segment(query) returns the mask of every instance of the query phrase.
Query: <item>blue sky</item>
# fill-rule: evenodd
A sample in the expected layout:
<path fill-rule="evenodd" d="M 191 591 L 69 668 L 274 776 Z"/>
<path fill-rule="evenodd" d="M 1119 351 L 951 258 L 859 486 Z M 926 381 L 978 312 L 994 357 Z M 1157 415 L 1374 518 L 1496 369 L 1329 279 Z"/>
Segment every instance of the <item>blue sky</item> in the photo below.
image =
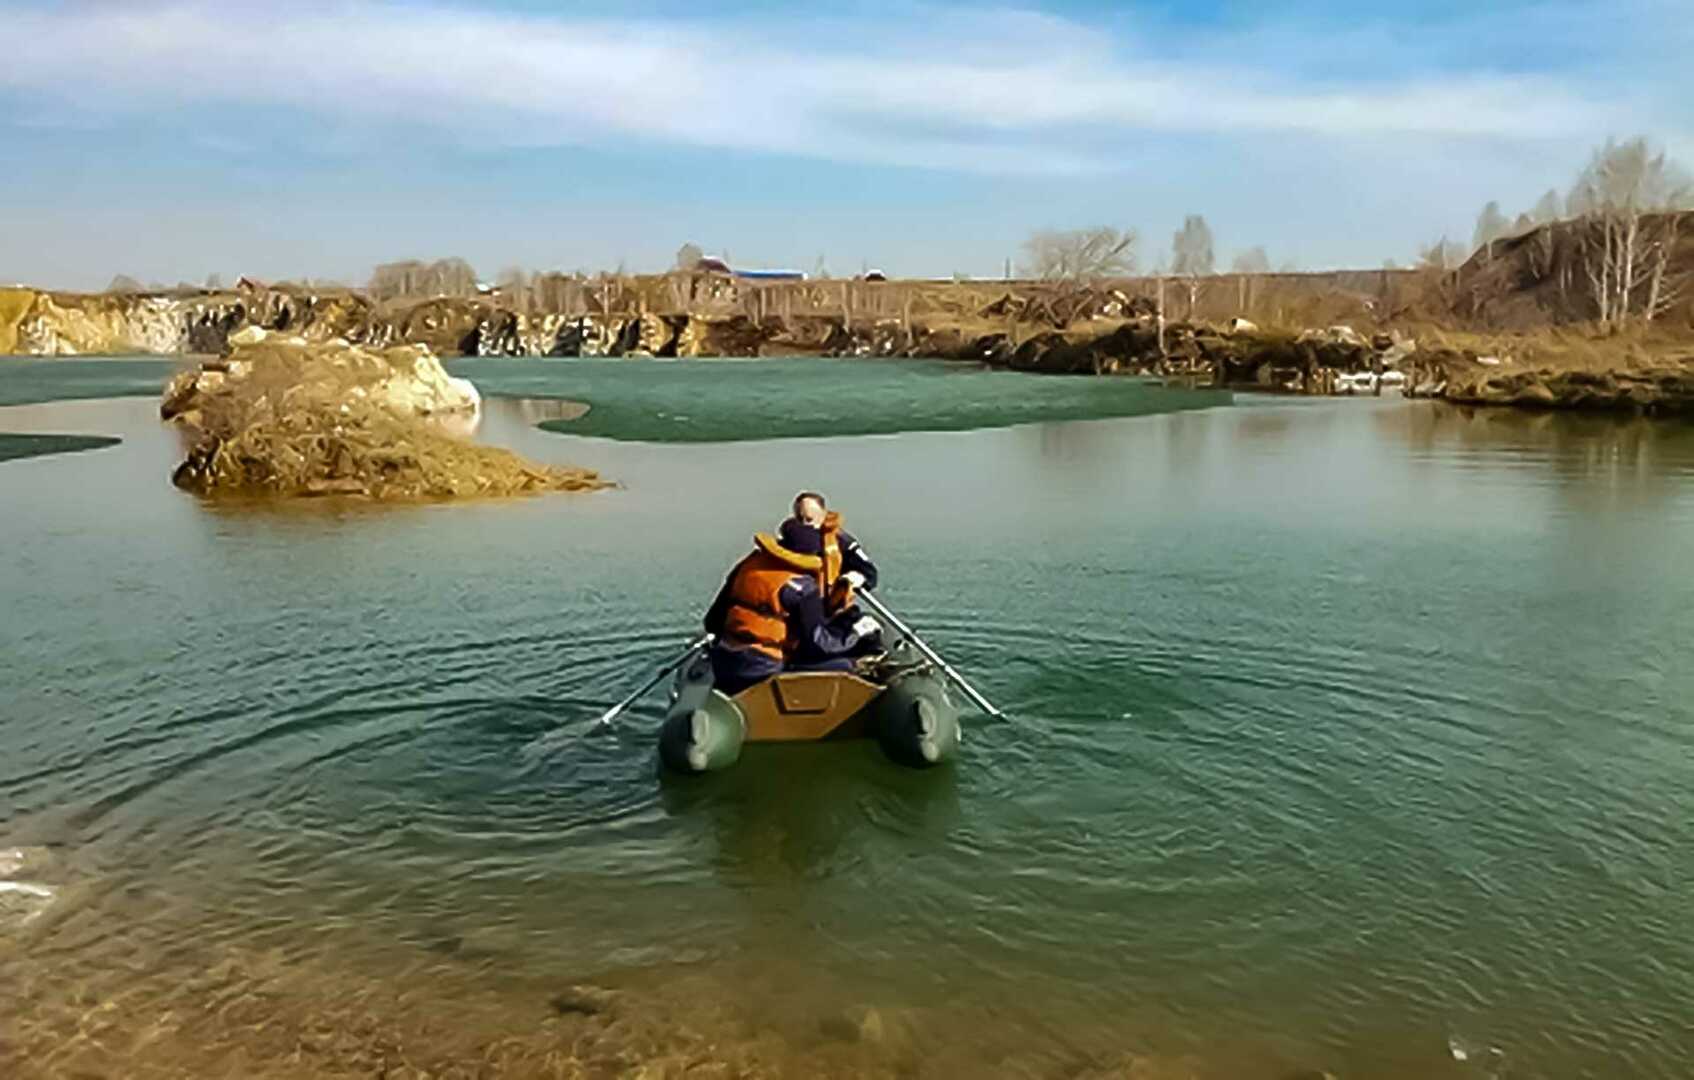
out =
<path fill-rule="evenodd" d="M 1563 190 L 1591 147 L 1609 135 L 1646 134 L 1694 164 L 1694 25 L 1685 2 L 1434 4 L 1104 4 L 989 4 L 565 3 L 135 0 L 56 3 L 0 0 L 9 46 L 0 74 L 0 280 L 99 288 L 119 271 L 149 281 L 200 280 L 210 273 L 362 280 L 376 261 L 461 254 L 490 277 L 501 267 L 662 269 L 685 240 L 751 264 L 812 266 L 821 254 L 836 274 L 876 265 L 898 275 L 995 274 L 1033 228 L 1110 224 L 1139 231 L 1143 266 L 1156 265 L 1186 213 L 1206 214 L 1223 258 L 1254 244 L 1304 268 L 1405 262 L 1439 233 L 1467 238 L 1478 207 L 1494 198 L 1515 214 L 1551 185 Z"/>

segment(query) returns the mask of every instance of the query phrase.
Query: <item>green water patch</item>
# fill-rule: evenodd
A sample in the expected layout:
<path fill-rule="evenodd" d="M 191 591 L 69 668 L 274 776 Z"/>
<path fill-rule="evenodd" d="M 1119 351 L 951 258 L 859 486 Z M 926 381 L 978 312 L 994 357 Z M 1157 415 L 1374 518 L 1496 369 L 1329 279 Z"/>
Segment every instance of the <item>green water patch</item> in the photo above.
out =
<path fill-rule="evenodd" d="M 178 361 L 156 358 L 72 358 L 0 357 L 0 406 L 22 405 L 67 400 L 160 395 L 165 383 L 179 367 Z"/>
<path fill-rule="evenodd" d="M 105 448 L 120 443 L 121 439 L 115 437 L 53 434 L 29 434 L 0 432 L 0 462 L 4 462 L 42 456 Z"/>
<path fill-rule="evenodd" d="M 452 373 L 471 379 L 485 395 L 537 399 L 564 399 L 586 403 L 589 410 L 579 417 L 544 419 L 539 426 L 553 432 L 644 442 L 720 442 L 993 428 L 1040 422 L 1134 416 L 1230 404 L 1229 392 L 1170 388 L 1143 379 L 1034 376 L 939 360 L 785 358 L 750 360 L 541 360 L 465 359 L 449 364 Z"/>

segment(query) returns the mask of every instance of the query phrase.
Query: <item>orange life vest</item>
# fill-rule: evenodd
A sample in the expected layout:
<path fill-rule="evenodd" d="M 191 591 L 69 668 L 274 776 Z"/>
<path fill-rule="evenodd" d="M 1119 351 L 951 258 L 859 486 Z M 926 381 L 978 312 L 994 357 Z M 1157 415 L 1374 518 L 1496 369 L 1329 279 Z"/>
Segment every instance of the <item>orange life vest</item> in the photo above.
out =
<path fill-rule="evenodd" d="M 840 542 L 842 519 L 838 512 L 831 511 L 826 514 L 820 529 L 823 545 L 819 583 L 821 594 L 825 599 L 826 605 L 832 612 L 844 610 L 855 602 L 851 584 L 841 580 L 843 557 Z"/>
<path fill-rule="evenodd" d="M 724 620 L 723 635 L 730 644 L 754 650 L 778 660 L 792 653 L 795 643 L 790 639 L 788 620 L 780 598 L 781 589 L 797 574 L 807 574 L 822 583 L 825 560 L 819 556 L 799 554 L 784 547 L 771 534 L 759 533 L 754 536 L 755 550 L 737 565 L 730 586 L 730 604 Z"/>

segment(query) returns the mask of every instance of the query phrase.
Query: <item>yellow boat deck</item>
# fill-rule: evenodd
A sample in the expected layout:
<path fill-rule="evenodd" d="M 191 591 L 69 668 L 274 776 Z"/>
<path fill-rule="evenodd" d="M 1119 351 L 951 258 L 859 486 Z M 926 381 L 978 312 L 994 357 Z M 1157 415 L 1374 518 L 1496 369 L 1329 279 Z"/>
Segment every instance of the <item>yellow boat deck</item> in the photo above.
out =
<path fill-rule="evenodd" d="M 864 737 L 869 735 L 870 705 L 886 688 L 847 672 L 793 672 L 778 675 L 746 689 L 733 699 L 747 721 L 746 741 L 802 741 Z"/>

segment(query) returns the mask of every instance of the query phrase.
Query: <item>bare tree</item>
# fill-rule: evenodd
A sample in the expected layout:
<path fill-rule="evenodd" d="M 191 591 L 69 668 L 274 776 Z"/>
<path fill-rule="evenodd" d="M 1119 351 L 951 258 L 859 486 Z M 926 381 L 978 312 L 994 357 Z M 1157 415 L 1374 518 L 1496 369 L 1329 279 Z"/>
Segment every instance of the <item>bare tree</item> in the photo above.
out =
<path fill-rule="evenodd" d="M 1106 225 L 1092 228 L 1073 230 L 1041 230 L 1031 234 L 1022 247 L 1026 257 L 1020 271 L 1027 277 L 1052 281 L 1088 281 L 1107 277 L 1133 274 L 1136 265 L 1135 248 L 1137 237 L 1133 230 L 1119 230 Z"/>
<path fill-rule="evenodd" d="M 1193 277 L 1213 273 L 1215 268 L 1214 245 L 1213 234 L 1202 215 L 1188 215 L 1183 226 L 1173 237 L 1172 254 L 1172 270 L 1174 274 Z"/>
<path fill-rule="evenodd" d="M 117 274 L 107 286 L 107 293 L 130 294 L 144 292 L 144 287 L 139 281 L 125 274 Z"/>
<path fill-rule="evenodd" d="M 532 277 L 525 269 L 515 266 L 510 266 L 501 270 L 494 281 L 502 301 L 526 316 L 531 311 L 534 292 L 531 287 Z"/>
<path fill-rule="evenodd" d="M 1526 246 L 1529 273 L 1533 279 L 1538 281 L 1546 279 L 1553 272 L 1556 249 L 1554 231 L 1550 228 L 1538 228 L 1533 237 Z"/>
<path fill-rule="evenodd" d="M 1567 200 L 1567 210 L 1579 220 L 1584 269 L 1602 328 L 1622 326 L 1637 310 L 1648 322 L 1675 301 L 1679 283 L 1666 280 L 1669 260 L 1694 189 L 1686 173 L 1661 151 L 1655 154 L 1644 136 L 1620 143 L 1613 138 L 1596 151 L 1578 177 Z"/>
<path fill-rule="evenodd" d="M 1513 221 L 1509 236 L 1522 236 L 1533 230 L 1536 226 L 1535 220 L 1528 212 L 1521 214 Z"/>
<path fill-rule="evenodd" d="M 1271 269 L 1271 263 L 1264 246 L 1256 246 L 1236 255 L 1232 263 L 1232 268 L 1235 273 L 1249 274 L 1268 273 Z"/>
<path fill-rule="evenodd" d="M 454 257 L 437 261 L 431 268 L 436 284 L 437 295 L 452 296 L 476 296 L 478 289 L 478 277 L 473 267 L 465 259 Z"/>
<path fill-rule="evenodd" d="M 374 268 L 366 289 L 372 298 L 379 301 L 418 295 L 427 271 L 425 264 L 416 260 L 407 260 L 398 262 L 382 264 Z"/>
<path fill-rule="evenodd" d="M 1444 234 L 1433 243 L 1420 248 L 1416 265 L 1421 269 L 1430 269 L 1444 271 L 1454 269 L 1463 264 L 1468 254 L 1463 245 L 1449 240 Z"/>
<path fill-rule="evenodd" d="M 1565 214 L 1564 202 L 1556 189 L 1550 189 L 1541 196 L 1528 215 L 1537 224 L 1549 224 L 1561 220 Z"/>
<path fill-rule="evenodd" d="M 1673 274 L 1669 272 L 1670 261 L 1679 239 L 1686 212 L 1680 208 L 1664 216 L 1658 226 L 1658 235 L 1649 251 L 1649 259 L 1653 269 L 1649 277 L 1648 292 L 1643 310 L 1644 319 L 1650 322 L 1666 312 L 1682 298 L 1688 279 L 1687 272 Z"/>
<path fill-rule="evenodd" d="M 223 289 L 223 283 L 221 275 L 217 273 L 212 273 L 207 276 L 203 287 L 207 291 L 219 291 Z"/>
<path fill-rule="evenodd" d="M 1172 273 L 1187 278 L 1188 306 L 1188 319 L 1193 320 L 1197 304 L 1200 276 L 1213 273 L 1215 266 L 1214 243 L 1212 234 L 1202 215 L 1190 215 L 1185 218 L 1184 226 L 1174 234 L 1172 246 Z"/>
<path fill-rule="evenodd" d="M 704 256 L 703 249 L 690 241 L 681 245 L 675 255 L 675 268 L 679 270 L 692 271 L 696 269 L 700 261 Z"/>
<path fill-rule="evenodd" d="M 1472 250 L 1481 250 L 1492 256 L 1494 242 L 1510 234 L 1511 225 L 1497 201 L 1489 201 L 1478 215 L 1473 235 Z"/>
<path fill-rule="evenodd" d="M 811 276 L 814 280 L 828 280 L 830 276 L 825 255 L 819 254 L 815 262 Z"/>
<path fill-rule="evenodd" d="M 447 296 L 476 296 L 478 278 L 469 263 L 459 258 L 447 258 L 428 264 L 414 260 L 379 265 L 373 272 L 368 287 L 369 294 L 377 301 Z"/>

